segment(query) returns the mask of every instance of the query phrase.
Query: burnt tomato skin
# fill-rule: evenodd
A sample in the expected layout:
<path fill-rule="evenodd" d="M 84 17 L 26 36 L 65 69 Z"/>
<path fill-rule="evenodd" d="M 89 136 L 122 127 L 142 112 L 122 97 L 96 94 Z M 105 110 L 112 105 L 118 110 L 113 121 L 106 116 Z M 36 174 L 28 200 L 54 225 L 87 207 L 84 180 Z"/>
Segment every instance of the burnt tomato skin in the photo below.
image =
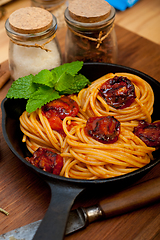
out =
<path fill-rule="evenodd" d="M 117 109 L 122 109 L 130 106 L 134 101 L 136 96 L 135 93 L 135 88 L 131 81 L 128 78 L 120 76 L 115 76 L 115 77 L 108 80 L 104 83 L 102 85 L 99 91 L 100 94 L 107 103 L 109 105 Z"/>
<path fill-rule="evenodd" d="M 42 114 L 46 116 L 49 122 L 52 129 L 57 131 L 61 131 L 63 129 L 62 124 L 63 119 L 67 116 L 71 116 L 74 117 L 78 114 L 79 110 L 79 108 L 78 104 L 74 100 L 67 96 L 65 96 L 58 99 L 54 100 L 47 104 L 42 107 Z"/>
<path fill-rule="evenodd" d="M 157 121 L 152 123 L 148 123 L 144 121 L 140 121 L 138 126 L 134 128 L 134 134 L 140 138 L 147 146 L 152 147 L 159 148 L 160 146 L 160 121 Z"/>
<path fill-rule="evenodd" d="M 90 117 L 87 121 L 85 129 L 85 133 L 90 136 L 96 140 L 105 144 L 108 143 L 112 143 L 117 142 L 120 131 L 120 123 L 117 119 L 112 116 L 103 116 L 101 117 Z"/>
<path fill-rule="evenodd" d="M 33 154 L 33 156 L 29 158 L 30 157 L 25 157 L 27 158 L 25 159 L 33 165 L 43 170 L 44 171 L 55 174 L 55 175 L 59 175 L 61 170 L 63 166 L 63 158 L 58 154 L 52 150 L 51 149 L 39 147 Z"/>

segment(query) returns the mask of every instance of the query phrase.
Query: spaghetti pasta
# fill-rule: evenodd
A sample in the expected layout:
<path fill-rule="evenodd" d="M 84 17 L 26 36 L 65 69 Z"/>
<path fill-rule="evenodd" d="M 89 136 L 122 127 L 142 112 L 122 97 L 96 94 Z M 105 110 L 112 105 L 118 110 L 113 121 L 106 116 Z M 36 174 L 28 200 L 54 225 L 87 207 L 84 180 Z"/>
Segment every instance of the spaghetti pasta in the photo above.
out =
<path fill-rule="evenodd" d="M 95 116 L 104 116 L 108 115 L 113 116 L 117 119 L 122 123 L 122 126 L 130 127 L 131 130 L 133 130 L 133 127 L 137 126 L 138 122 L 138 120 L 145 120 L 150 123 L 151 121 L 151 116 L 153 111 L 154 95 L 151 86 L 145 81 L 141 78 L 135 75 L 127 73 L 110 73 L 93 82 L 87 89 L 83 89 L 79 94 L 76 100 L 76 96 L 75 99 L 79 104 L 84 112 L 90 117 Z M 128 107 L 123 109 L 116 109 L 108 105 L 104 100 L 99 94 L 99 90 L 101 85 L 109 79 L 114 77 L 115 76 L 120 76 L 127 77 L 134 84 L 136 97 L 134 102 Z"/>
<path fill-rule="evenodd" d="M 64 118 L 62 124 L 65 135 L 60 134 L 59 132 L 52 129 L 46 116 L 43 114 L 41 109 L 38 109 L 30 114 L 25 111 L 20 118 L 20 128 L 24 135 L 22 141 L 26 142 L 27 147 L 32 154 L 40 147 L 44 147 L 53 149 L 63 157 L 64 165 L 59 175 L 70 178 L 85 179 L 91 179 L 108 178 L 122 175 L 128 173 L 144 166 L 150 162 L 153 158 L 152 153 L 155 149 L 154 147 L 149 147 L 139 138 L 133 133 L 133 129 L 137 126 L 139 120 L 144 120 L 150 123 L 153 110 L 154 96 L 152 89 L 149 84 L 139 77 L 135 75 L 127 73 L 110 73 L 93 82 L 89 87 L 80 91 L 78 95 L 69 96 L 79 104 L 79 111 L 76 117 L 68 116 Z M 121 76 L 126 77 L 134 84 L 136 97 L 133 103 L 129 106 L 123 109 L 116 109 L 108 105 L 98 92 L 103 83 L 114 76 Z M 97 141 L 85 133 L 85 126 L 89 117 L 112 116 L 120 121 L 120 133 L 117 141 L 111 144 L 105 144 Z"/>

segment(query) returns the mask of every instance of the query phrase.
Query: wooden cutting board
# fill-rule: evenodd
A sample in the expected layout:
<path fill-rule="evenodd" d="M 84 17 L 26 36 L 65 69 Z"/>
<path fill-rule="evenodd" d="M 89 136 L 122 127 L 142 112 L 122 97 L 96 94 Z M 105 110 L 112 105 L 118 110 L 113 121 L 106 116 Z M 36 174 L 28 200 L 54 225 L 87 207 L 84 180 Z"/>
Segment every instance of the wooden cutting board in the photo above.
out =
<path fill-rule="evenodd" d="M 10 213 L 8 217 L 0 213 L 0 234 L 1 234 L 29 223 L 43 218 L 49 204 L 50 198 L 50 194 L 49 187 L 36 175 L 28 169 L 12 154 L 4 140 L 2 133 L 2 128 L 0 122 L 0 207 L 5 209 Z M 139 240 L 143 239 L 150 240 L 156 240 L 160 239 L 160 202 L 152 206 L 130 213 L 104 221 L 93 223 L 86 229 L 69 236 L 64 239 L 71 240 L 75 239 L 78 240 L 90 239 L 95 240 L 118 240 Z M 160 81 L 160 46 L 116 25 L 116 30 L 119 50 L 118 63 L 119 64 L 131 67 L 143 72 Z M 89 196 L 85 193 L 77 199 L 73 207 L 84 206 L 88 206 L 94 204 L 101 199 L 108 196 L 107 188 L 102 194 L 97 196 L 93 193 Z M 160 176 L 160 165 L 157 166 L 139 181 L 145 181 L 145 180 Z M 61 29 L 57 35 L 62 51 L 64 54 L 65 29 Z M 2 101 L 6 94 L 12 82 L 10 79 L 3 87 L 0 91 L 0 101 Z M 8 70 L 8 62 L 6 62 L 1 65 L 1 69 Z M 2 114 L 0 110 L 0 120 Z"/>

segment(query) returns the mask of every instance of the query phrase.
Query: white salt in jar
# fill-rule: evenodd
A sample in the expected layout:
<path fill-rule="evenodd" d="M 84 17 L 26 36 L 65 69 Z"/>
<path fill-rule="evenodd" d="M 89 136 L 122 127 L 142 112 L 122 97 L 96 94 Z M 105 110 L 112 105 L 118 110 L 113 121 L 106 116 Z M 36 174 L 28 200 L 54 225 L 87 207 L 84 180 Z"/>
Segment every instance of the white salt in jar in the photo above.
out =
<path fill-rule="evenodd" d="M 40 71 L 44 69 L 51 69 L 56 67 L 62 64 L 62 60 L 59 46 L 56 37 L 57 25 L 57 21 L 55 16 L 46 10 L 41 8 L 33 7 L 25 7 L 17 10 L 10 15 L 5 24 L 7 34 L 10 38 L 9 49 L 9 66 L 12 78 L 15 80 L 21 77 L 31 74 L 35 75 Z"/>

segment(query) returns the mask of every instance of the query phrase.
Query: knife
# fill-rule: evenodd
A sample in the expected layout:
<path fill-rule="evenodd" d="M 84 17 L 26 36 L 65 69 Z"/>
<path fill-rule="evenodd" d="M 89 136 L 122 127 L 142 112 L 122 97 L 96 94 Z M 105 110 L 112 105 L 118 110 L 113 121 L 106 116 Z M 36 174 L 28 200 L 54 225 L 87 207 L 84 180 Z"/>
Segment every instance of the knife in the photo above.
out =
<path fill-rule="evenodd" d="M 91 223 L 97 220 L 109 218 L 127 213 L 141 208 L 149 205 L 159 200 L 160 200 L 160 177 L 158 177 L 133 186 L 113 195 L 108 197 L 101 201 L 97 205 L 85 208 L 82 207 L 71 211 L 69 215 L 65 234 L 67 235 L 84 228 Z M 8 240 L 15 239 L 32 240 L 32 239 L 40 224 L 42 220 L 37 221 L 11 231 L 1 235 L 0 240 Z"/>

